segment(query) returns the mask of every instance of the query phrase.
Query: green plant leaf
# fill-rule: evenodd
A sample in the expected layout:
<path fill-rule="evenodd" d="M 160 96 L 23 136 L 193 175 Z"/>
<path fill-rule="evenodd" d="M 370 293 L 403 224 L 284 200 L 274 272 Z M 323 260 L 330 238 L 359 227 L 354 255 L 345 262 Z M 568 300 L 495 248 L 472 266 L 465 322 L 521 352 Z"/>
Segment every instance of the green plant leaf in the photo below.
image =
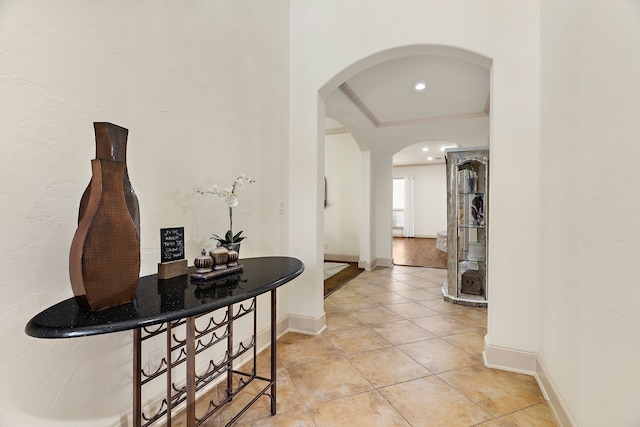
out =
<path fill-rule="evenodd" d="M 212 239 L 214 239 L 218 241 L 222 244 L 234 243 L 238 243 L 247 238 L 240 235 L 244 232 L 240 231 L 236 234 L 234 236 L 232 230 L 228 230 L 226 233 L 224 238 L 217 235 L 218 234 L 213 234 L 211 238 Z"/>
<path fill-rule="evenodd" d="M 216 234 L 213 234 L 211 238 L 216 240 L 222 244 L 229 243 L 227 240 L 221 237 Z"/>

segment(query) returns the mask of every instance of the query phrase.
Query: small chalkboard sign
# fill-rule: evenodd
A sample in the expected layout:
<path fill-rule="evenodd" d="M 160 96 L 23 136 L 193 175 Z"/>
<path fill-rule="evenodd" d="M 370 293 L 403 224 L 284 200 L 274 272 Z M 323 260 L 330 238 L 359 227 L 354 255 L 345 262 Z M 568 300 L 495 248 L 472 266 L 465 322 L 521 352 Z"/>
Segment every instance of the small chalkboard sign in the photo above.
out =
<path fill-rule="evenodd" d="M 184 227 L 177 227 L 173 228 L 165 228 L 160 230 L 161 250 L 161 262 L 164 263 L 184 259 L 185 255 L 184 234 Z"/>

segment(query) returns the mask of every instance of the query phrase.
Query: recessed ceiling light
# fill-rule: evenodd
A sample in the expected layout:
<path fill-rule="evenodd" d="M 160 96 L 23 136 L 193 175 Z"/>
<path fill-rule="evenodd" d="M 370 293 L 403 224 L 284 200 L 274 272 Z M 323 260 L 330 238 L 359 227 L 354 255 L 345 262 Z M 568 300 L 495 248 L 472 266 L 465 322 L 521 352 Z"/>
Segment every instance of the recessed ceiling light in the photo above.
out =
<path fill-rule="evenodd" d="M 427 160 L 429 161 L 433 160 L 433 157 L 428 157 Z"/>
<path fill-rule="evenodd" d="M 418 82 L 414 85 L 414 89 L 419 92 L 425 90 L 427 86 L 427 84 L 426 83 L 421 81 L 422 82 Z"/>
<path fill-rule="evenodd" d="M 422 148 L 423 153 L 424 152 L 426 152 L 430 149 L 427 147 L 426 147 Z"/>

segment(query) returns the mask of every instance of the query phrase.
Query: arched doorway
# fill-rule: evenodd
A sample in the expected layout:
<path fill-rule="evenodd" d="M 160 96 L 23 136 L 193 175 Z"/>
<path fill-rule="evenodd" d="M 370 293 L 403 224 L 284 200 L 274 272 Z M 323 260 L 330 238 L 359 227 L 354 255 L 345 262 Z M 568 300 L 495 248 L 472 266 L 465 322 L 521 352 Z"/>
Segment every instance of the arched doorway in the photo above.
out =
<path fill-rule="evenodd" d="M 393 158 L 395 153 L 420 141 L 434 141 L 446 139 L 460 146 L 486 145 L 489 137 L 490 60 L 466 50 L 440 46 L 414 46 L 394 49 L 373 55 L 349 66 L 319 90 L 326 114 L 340 121 L 353 136 L 363 153 L 364 171 L 362 178 L 363 203 L 361 208 L 360 265 L 366 268 L 392 265 L 392 178 Z M 426 83 L 426 89 L 414 89 L 414 83 Z M 416 159 L 416 164 L 437 163 L 431 160 Z"/>

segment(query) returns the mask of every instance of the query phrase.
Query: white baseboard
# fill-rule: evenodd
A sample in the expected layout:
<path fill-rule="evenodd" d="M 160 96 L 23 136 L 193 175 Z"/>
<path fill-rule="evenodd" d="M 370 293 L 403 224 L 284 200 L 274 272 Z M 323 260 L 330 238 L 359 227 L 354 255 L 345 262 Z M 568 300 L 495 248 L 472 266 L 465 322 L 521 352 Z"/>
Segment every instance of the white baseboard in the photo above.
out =
<path fill-rule="evenodd" d="M 271 345 L 271 328 L 268 326 L 258 332 L 257 336 L 256 341 L 257 352 L 259 353 Z M 286 316 L 276 321 L 276 338 L 278 338 L 285 334 L 289 329 L 289 321 L 288 316 Z"/>
<path fill-rule="evenodd" d="M 375 262 L 373 263 L 370 262 L 365 260 L 359 260 L 358 263 L 358 268 L 363 268 L 368 271 L 373 269 L 376 267 Z"/>
<path fill-rule="evenodd" d="M 537 353 L 527 352 L 506 348 L 493 346 L 488 343 L 485 336 L 485 347 L 483 353 L 484 364 L 488 367 L 497 369 L 530 375 L 534 376 L 555 418 L 557 424 L 561 427 L 576 427 L 577 425 L 571 416 L 567 407 L 545 368 Z"/>
<path fill-rule="evenodd" d="M 376 261 L 376 266 L 387 267 L 391 267 L 395 264 L 393 264 L 393 259 L 391 258 L 377 258 Z"/>
<path fill-rule="evenodd" d="M 535 353 L 525 352 L 501 347 L 491 346 L 488 342 L 485 336 L 485 344 L 483 353 L 484 363 L 487 367 L 531 375 L 536 375 L 537 357 Z"/>
<path fill-rule="evenodd" d="M 561 427 L 576 427 L 577 425 L 556 387 L 539 357 L 537 359 L 537 371 L 536 378 L 555 417 L 557 424 Z"/>
<path fill-rule="evenodd" d="M 311 335 L 317 335 L 323 332 L 326 328 L 326 313 L 323 312 L 319 317 L 313 318 L 304 316 L 290 315 L 288 317 L 288 331 Z"/>

